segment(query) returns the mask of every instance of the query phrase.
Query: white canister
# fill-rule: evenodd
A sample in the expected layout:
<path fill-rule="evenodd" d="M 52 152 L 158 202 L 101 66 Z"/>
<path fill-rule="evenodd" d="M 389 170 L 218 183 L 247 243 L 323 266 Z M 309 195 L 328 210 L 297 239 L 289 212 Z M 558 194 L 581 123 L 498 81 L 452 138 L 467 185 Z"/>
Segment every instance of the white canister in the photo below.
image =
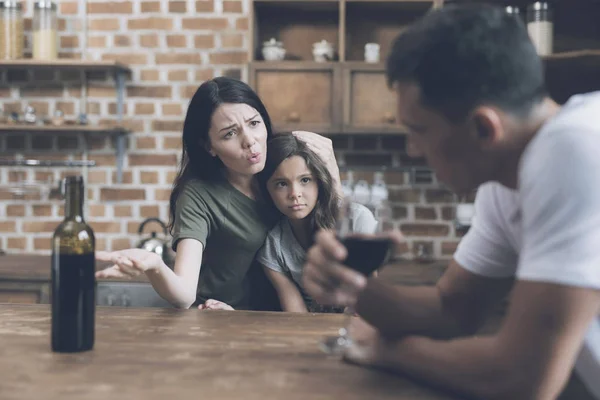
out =
<path fill-rule="evenodd" d="M 379 63 L 380 61 L 380 45 L 377 43 L 367 43 L 365 46 L 364 56 L 365 62 L 370 63 Z"/>
<path fill-rule="evenodd" d="M 553 22 L 552 9 L 547 1 L 537 1 L 527 7 L 527 27 L 530 38 L 536 48 L 537 52 L 540 56 L 545 56 L 553 54 Z"/>

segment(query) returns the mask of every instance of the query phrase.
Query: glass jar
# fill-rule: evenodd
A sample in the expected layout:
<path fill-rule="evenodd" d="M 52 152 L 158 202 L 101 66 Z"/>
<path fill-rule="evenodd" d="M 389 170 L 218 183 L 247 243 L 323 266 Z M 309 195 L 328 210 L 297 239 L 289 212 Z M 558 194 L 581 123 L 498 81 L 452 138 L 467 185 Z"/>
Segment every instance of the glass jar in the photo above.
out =
<path fill-rule="evenodd" d="M 58 37 L 57 8 L 56 3 L 46 0 L 41 0 L 34 3 L 33 30 L 32 51 L 34 59 L 45 60 L 58 59 Z"/>
<path fill-rule="evenodd" d="M 0 59 L 5 60 L 11 60 L 23 58 L 24 36 L 24 30 L 22 10 L 22 6 L 20 2 L 12 0 L 8 1 L 0 1 Z"/>
<path fill-rule="evenodd" d="M 539 55 L 544 56 L 552 54 L 553 50 L 553 11 L 548 1 L 537 1 L 527 6 L 527 27 L 529 35 L 536 48 Z"/>

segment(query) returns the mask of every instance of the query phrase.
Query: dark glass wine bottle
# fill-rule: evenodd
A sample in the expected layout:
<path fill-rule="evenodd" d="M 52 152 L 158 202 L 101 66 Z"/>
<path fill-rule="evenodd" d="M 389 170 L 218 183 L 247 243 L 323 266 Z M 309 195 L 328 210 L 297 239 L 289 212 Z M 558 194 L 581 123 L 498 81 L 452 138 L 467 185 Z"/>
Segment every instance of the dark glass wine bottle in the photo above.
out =
<path fill-rule="evenodd" d="M 52 350 L 56 352 L 78 352 L 92 349 L 94 344 L 96 293 L 95 268 L 95 261 L 94 257 L 95 241 L 93 230 L 85 222 L 83 216 L 84 192 L 84 184 L 82 176 L 71 176 L 66 178 L 64 183 L 65 203 L 64 221 L 55 230 L 52 241 L 52 331 L 51 336 Z"/>

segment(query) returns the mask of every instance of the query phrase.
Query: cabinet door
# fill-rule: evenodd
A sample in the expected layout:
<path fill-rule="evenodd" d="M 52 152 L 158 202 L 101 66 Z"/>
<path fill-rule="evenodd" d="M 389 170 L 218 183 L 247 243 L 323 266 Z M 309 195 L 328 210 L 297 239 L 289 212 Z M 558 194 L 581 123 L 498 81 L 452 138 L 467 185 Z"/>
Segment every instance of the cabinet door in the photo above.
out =
<path fill-rule="evenodd" d="M 35 304 L 39 303 L 39 292 L 33 291 L 20 291 L 4 290 L 0 290 L 0 303 L 26 304 Z"/>
<path fill-rule="evenodd" d="M 387 85 L 384 66 L 358 63 L 350 63 L 344 68 L 343 75 L 344 97 L 344 124 L 343 131 L 347 133 L 402 133 L 406 131 L 398 124 L 396 116 L 396 101 L 395 94 Z"/>
<path fill-rule="evenodd" d="M 49 303 L 49 284 L 42 282 L 5 281 L 1 281 L 0 284 L 0 303 L 27 304 Z"/>
<path fill-rule="evenodd" d="M 267 108 L 276 132 L 299 130 L 306 130 L 323 134 L 341 132 L 339 100 L 341 100 L 338 67 L 332 63 L 295 63 L 291 64 L 267 62 L 257 62 L 250 65 L 250 82 Z"/>

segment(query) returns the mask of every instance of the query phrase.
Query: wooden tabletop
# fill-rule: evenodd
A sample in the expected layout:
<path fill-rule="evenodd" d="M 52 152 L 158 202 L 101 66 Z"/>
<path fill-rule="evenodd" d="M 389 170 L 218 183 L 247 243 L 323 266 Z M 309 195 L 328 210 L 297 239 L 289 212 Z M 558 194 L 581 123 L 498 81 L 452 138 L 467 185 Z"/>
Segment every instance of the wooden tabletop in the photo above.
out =
<path fill-rule="evenodd" d="M 5 305 L 0 305 L 0 398 L 4 400 L 25 399 L 65 400 L 118 399 L 170 400 L 189 399 L 300 399 L 417 399 L 438 400 L 451 398 L 398 376 L 347 364 L 324 354 L 317 348 L 323 335 L 335 334 L 344 321 L 344 315 L 271 313 L 99 307 L 97 311 L 95 348 L 89 352 L 70 354 L 52 353 L 50 349 L 50 308 L 45 305 Z"/>

